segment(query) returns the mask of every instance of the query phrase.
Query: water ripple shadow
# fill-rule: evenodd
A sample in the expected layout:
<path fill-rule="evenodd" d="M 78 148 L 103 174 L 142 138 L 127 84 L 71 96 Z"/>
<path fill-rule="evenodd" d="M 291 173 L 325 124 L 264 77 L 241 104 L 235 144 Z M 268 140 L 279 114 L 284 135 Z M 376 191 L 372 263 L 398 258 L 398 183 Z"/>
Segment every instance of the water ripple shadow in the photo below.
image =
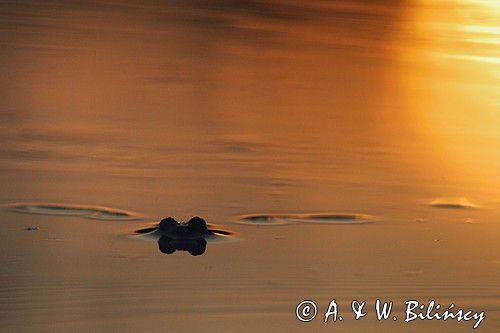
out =
<path fill-rule="evenodd" d="M 466 198 L 464 197 L 460 197 L 462 198 L 438 198 L 429 203 L 429 205 L 436 208 L 451 209 L 474 209 L 479 208 L 479 206 L 471 202 Z"/>
<path fill-rule="evenodd" d="M 235 221 L 237 223 L 255 225 L 282 225 L 294 223 L 325 224 L 332 224 L 353 225 L 371 223 L 375 222 L 376 218 L 370 215 L 357 213 L 309 213 L 295 214 L 292 213 L 288 214 L 251 214 L 238 216 Z"/>
<path fill-rule="evenodd" d="M 84 218 L 99 220 L 120 221 L 131 221 L 144 219 L 145 217 L 137 213 L 124 210 L 100 206 L 73 204 L 47 203 L 14 203 L 6 205 L 6 207 L 11 210 L 19 213 L 44 215 L 65 216 L 76 216 Z"/>

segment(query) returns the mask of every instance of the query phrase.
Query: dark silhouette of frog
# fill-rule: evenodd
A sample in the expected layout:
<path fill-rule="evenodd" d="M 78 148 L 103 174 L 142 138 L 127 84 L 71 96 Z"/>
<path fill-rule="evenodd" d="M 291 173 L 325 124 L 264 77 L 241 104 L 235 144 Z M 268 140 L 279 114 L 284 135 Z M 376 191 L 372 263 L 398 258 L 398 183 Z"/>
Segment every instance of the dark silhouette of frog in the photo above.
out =
<path fill-rule="evenodd" d="M 161 236 L 158 241 L 159 248 L 162 253 L 171 254 L 178 250 L 181 251 L 186 251 L 195 256 L 203 254 L 205 251 L 207 242 L 204 237 L 211 235 L 212 233 L 208 228 L 205 220 L 199 217 L 193 217 L 187 222 L 179 223 L 174 218 L 169 217 L 162 220 L 158 226 L 158 230 Z"/>

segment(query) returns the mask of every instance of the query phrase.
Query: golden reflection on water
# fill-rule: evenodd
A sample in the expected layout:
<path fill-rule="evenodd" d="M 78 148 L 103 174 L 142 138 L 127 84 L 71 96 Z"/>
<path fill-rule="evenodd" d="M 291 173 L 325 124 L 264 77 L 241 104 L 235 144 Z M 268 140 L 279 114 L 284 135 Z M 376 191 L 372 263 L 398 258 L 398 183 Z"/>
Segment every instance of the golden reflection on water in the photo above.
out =
<path fill-rule="evenodd" d="M 2 64 L 5 76 L 3 95 L 5 149 L 1 152 L 3 165 L 13 168 L 106 172 L 118 176 L 151 177 L 175 176 L 215 180 L 225 185 L 224 193 L 232 184 L 223 176 L 260 178 L 274 184 L 276 179 L 293 184 L 346 184 L 373 188 L 376 184 L 407 183 L 415 191 L 444 176 L 457 180 L 463 187 L 466 182 L 477 185 L 500 175 L 498 93 L 500 74 L 498 66 L 499 6 L 495 1 L 422 1 L 401 5 L 391 1 L 300 4 L 292 1 L 275 5 L 250 3 L 251 10 L 227 3 L 214 3 L 203 11 L 191 3 L 165 7 L 155 3 L 134 4 L 98 3 L 103 12 L 94 12 L 93 6 L 63 7 L 56 11 L 41 4 L 26 14 L 13 3 L 11 18 L 4 23 Z M 322 190 L 300 188 L 294 200 L 323 200 Z M 275 197 L 295 191 L 292 186 L 274 186 L 266 191 Z M 437 195 L 469 195 L 465 193 L 433 193 Z"/>
<path fill-rule="evenodd" d="M 500 74 L 498 66 L 499 10 L 495 1 L 421 1 L 403 4 L 390 1 L 368 3 L 357 1 L 338 3 L 285 1 L 276 4 L 251 2 L 241 7 L 230 3 L 208 3 L 204 11 L 190 3 L 163 6 L 157 3 L 132 4 L 102 3 L 74 8 L 62 6 L 56 11 L 43 4 L 26 9 L 10 4 L 11 18 L 4 23 L 2 66 L 7 79 L 2 84 L 4 149 L 0 152 L 5 168 L 104 174 L 120 177 L 174 178 L 178 186 L 193 190 L 197 182 L 209 181 L 220 185 L 221 202 L 229 191 L 240 192 L 239 205 L 246 206 L 248 187 L 258 195 L 282 202 L 275 207 L 261 207 L 267 210 L 285 209 L 297 202 L 318 211 L 334 209 L 340 196 L 334 188 L 341 184 L 354 190 L 354 197 L 381 190 L 378 186 L 406 186 L 406 195 L 464 196 L 474 188 L 485 191 L 484 182 L 498 179 L 500 167 L 498 97 Z M 246 178 L 240 190 L 234 190 L 234 179 Z M 257 181 L 273 185 L 255 187 Z"/>
<path fill-rule="evenodd" d="M 412 37 L 421 42 L 405 46 L 405 50 L 402 58 L 411 63 L 411 69 L 405 71 L 404 84 L 408 89 L 408 99 L 411 104 L 412 113 L 418 116 L 420 130 L 427 138 L 428 145 L 434 145 L 434 160 L 444 162 L 451 173 L 447 177 L 454 177 L 464 183 L 468 183 L 469 188 L 479 185 L 484 192 L 486 184 L 499 184 L 500 150 L 500 99 L 498 93 L 500 86 L 500 50 L 499 46 L 500 28 L 500 4 L 496 1 L 479 1 L 459 0 L 457 1 L 421 1 L 409 19 L 414 29 Z"/>

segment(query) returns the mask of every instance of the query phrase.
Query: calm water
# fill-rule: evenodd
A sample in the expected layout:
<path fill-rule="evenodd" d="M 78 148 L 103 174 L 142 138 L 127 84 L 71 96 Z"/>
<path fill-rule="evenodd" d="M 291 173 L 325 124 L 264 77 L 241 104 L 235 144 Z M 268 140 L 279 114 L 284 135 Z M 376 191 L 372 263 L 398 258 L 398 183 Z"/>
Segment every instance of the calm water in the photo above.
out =
<path fill-rule="evenodd" d="M 494 0 L 332 1 L 255 0 L 123 1 L 1 1 L 0 10 L 0 203 L 7 205 L 0 212 L 0 329 L 7 331 L 127 331 L 288 332 L 293 331 L 386 332 L 469 332 L 473 324 L 452 322 L 378 323 L 372 317 L 356 322 L 348 312 L 350 300 L 436 300 L 486 312 L 480 331 L 497 333 L 500 328 L 500 51 L 500 3 Z M 160 219 L 170 215 L 183 222 L 196 214 L 205 218 L 216 235 L 208 240 L 203 255 L 191 256 L 184 250 L 195 245 L 163 243 L 180 249 L 170 255 L 160 252 L 154 228 Z M 296 321 L 295 306 L 306 297 L 324 306 L 335 297 L 346 317 L 342 323 L 323 325 L 319 319 L 307 325 Z"/>

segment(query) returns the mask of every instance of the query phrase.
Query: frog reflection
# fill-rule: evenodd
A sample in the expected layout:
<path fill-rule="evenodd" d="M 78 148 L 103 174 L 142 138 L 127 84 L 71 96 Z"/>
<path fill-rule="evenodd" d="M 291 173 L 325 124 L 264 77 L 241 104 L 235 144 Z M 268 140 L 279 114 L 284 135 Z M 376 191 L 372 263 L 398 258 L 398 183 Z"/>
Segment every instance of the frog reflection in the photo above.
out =
<path fill-rule="evenodd" d="M 158 241 L 158 245 L 161 252 L 167 254 L 171 254 L 177 251 L 188 251 L 191 255 L 196 256 L 204 254 L 205 252 L 207 242 L 204 238 L 188 239 L 173 239 L 166 236 L 161 236 Z"/>

